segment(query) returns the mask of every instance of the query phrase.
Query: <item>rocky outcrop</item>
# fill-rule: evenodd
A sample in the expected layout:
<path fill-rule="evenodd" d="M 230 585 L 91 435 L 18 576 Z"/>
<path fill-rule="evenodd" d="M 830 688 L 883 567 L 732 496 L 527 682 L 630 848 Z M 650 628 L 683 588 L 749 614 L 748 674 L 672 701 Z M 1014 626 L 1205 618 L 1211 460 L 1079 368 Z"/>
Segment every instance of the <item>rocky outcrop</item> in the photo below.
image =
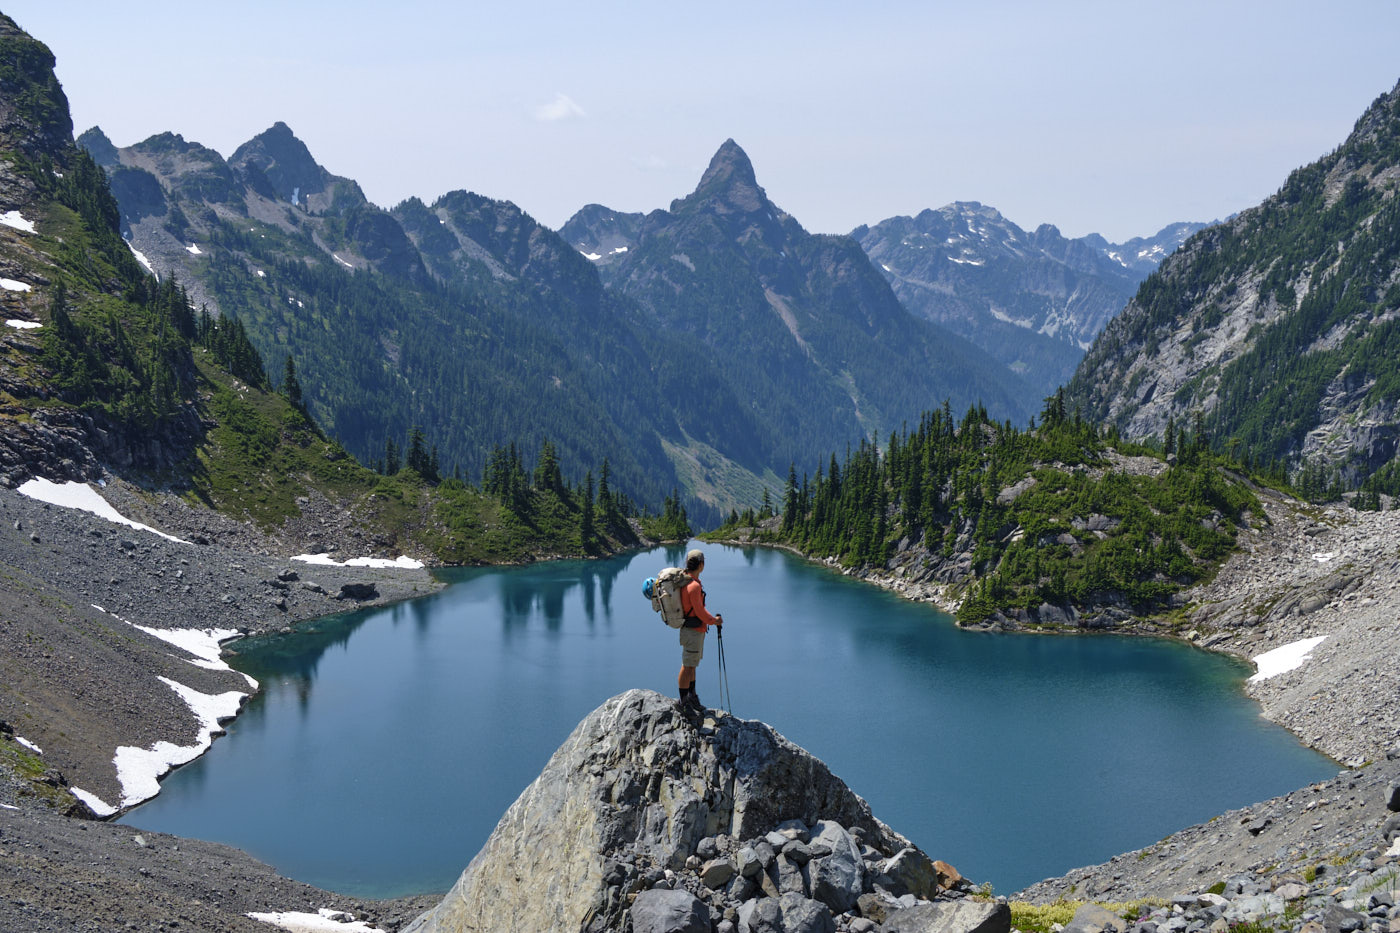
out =
<path fill-rule="evenodd" d="M 967 885 L 949 866 L 937 863 L 871 814 L 869 806 L 820 761 L 763 724 L 713 712 L 700 721 L 682 714 L 673 700 L 650 691 L 632 690 L 604 703 L 578 726 L 511 808 L 443 902 L 409 927 L 414 932 L 577 930 L 685 931 L 873 930 L 872 913 L 883 917 L 922 904 L 959 899 Z"/>
<path fill-rule="evenodd" d="M 1394 353 L 1383 350 L 1396 326 L 1393 288 L 1400 277 L 1393 181 L 1400 176 L 1400 88 L 1378 97 L 1343 143 L 1321 159 L 1292 173 L 1274 197 L 1192 238 L 1147 279 L 1132 301 L 1101 332 L 1066 388 L 1069 402 L 1092 421 L 1112 423 L 1127 437 L 1162 436 L 1168 424 L 1185 425 L 1199 415 L 1209 435 L 1256 463 L 1280 462 L 1294 472 L 1307 463 L 1340 469 L 1344 483 L 1353 486 L 1395 458 L 1398 432 Z"/>

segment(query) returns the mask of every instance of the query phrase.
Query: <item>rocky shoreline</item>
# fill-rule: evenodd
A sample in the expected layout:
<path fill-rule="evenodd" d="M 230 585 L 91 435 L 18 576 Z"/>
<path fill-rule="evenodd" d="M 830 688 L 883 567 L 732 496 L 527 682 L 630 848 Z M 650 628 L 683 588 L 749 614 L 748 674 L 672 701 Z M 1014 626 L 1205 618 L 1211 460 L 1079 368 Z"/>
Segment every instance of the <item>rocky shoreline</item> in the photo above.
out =
<path fill-rule="evenodd" d="M 310 565 L 289 560 L 290 554 L 331 550 L 345 558 L 356 543 L 354 518 L 328 503 L 304 503 L 302 521 L 276 538 L 169 496 L 155 498 L 115 480 L 102 492 L 125 515 L 185 539 L 176 542 L 0 488 L 0 674 L 0 888 L 0 929 L 128 929 L 267 930 L 249 912 L 332 910 L 395 931 L 437 902 L 435 897 L 368 903 L 291 882 L 237 850 L 62 815 L 92 816 L 73 789 L 115 805 L 126 791 L 113 766 L 112 749 L 199 742 L 200 717 L 160 676 L 207 696 L 251 690 L 240 675 L 176 650 L 161 634 L 192 628 L 243 634 L 282 632 L 300 620 L 426 594 L 439 586 L 425 570 Z M 1225 881 L 1229 900 L 1271 893 L 1287 885 L 1290 930 L 1317 921 L 1329 933 L 1392 933 L 1393 915 L 1357 909 L 1360 886 L 1383 885 L 1395 868 L 1400 820 L 1387 817 L 1386 796 L 1400 780 L 1400 679 L 1400 514 L 1318 509 L 1264 493 L 1270 523 L 1242 534 L 1241 549 L 1213 580 L 1188 593 L 1190 604 L 1168 629 L 1158 620 L 1118 625 L 1116 632 L 1172 635 L 1246 659 L 1309 639 L 1320 639 L 1304 664 L 1247 685 L 1267 715 L 1349 768 L 1336 778 L 1187 829 L 1149 848 L 1039 883 L 1016 897 L 1042 903 L 1071 898 L 1121 902 L 1147 897 L 1185 899 L 1154 919 L 1146 910 L 1135 933 L 1193 933 L 1244 917 L 1203 896 Z M 941 589 L 893 574 L 865 578 L 914 599 L 939 601 Z"/>
<path fill-rule="evenodd" d="M 0 929 L 32 931 L 99 929 L 269 930 L 243 914 L 249 911 L 316 911 L 322 908 L 375 917 L 381 929 L 391 930 L 427 907 L 433 899 L 371 904 L 290 882 L 238 850 L 92 821 L 94 810 L 125 809 L 130 796 L 151 793 L 159 762 L 142 773 L 121 774 L 113 751 L 162 749 L 169 758 L 195 757 L 218 729 L 219 712 L 196 712 L 204 699 L 227 698 L 222 713 L 231 715 L 252 688 L 243 676 L 209 658 L 218 639 L 288 631 L 299 621 L 420 596 L 441 588 L 426 569 L 331 566 L 290 560 L 291 555 L 328 551 L 351 558 L 353 518 L 325 503 L 307 503 L 299 526 L 274 537 L 168 494 L 150 497 L 112 477 L 101 492 L 126 518 L 151 525 L 182 540 L 173 540 L 0 487 L 0 790 Z M 212 633 L 192 653 L 189 633 Z"/>

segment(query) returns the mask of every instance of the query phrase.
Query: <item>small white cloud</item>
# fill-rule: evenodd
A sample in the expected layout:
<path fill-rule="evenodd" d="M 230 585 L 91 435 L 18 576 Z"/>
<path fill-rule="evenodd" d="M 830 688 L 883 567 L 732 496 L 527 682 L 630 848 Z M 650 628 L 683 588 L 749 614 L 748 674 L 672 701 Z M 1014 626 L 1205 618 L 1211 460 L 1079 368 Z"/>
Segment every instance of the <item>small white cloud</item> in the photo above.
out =
<path fill-rule="evenodd" d="M 534 114 L 536 119 L 543 122 L 554 122 L 571 118 L 587 116 L 585 112 L 574 100 L 562 93 L 557 93 L 553 100 L 535 108 Z"/>

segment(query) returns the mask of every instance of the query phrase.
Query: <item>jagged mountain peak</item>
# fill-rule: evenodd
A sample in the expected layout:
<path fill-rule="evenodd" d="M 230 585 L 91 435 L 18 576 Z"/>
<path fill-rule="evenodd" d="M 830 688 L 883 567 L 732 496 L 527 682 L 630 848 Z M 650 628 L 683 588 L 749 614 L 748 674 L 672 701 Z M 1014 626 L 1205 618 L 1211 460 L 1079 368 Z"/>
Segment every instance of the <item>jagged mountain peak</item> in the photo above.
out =
<path fill-rule="evenodd" d="M 105 133 L 99 126 L 93 126 L 77 137 L 75 141 L 79 146 L 87 151 L 98 165 L 109 169 L 119 164 L 120 158 L 118 150 Z"/>
<path fill-rule="evenodd" d="M 707 208 L 724 213 L 753 213 L 772 208 L 763 189 L 758 185 L 753 165 L 744 150 L 731 138 L 726 140 L 714 155 L 694 192 L 686 198 L 673 202 L 671 209 L 673 213 Z"/>
<path fill-rule="evenodd" d="M 306 196 L 323 192 L 331 181 L 332 175 L 316 161 L 307 147 L 283 121 L 277 121 L 272 126 L 239 147 L 230 159 L 230 164 L 237 168 L 254 167 L 267 177 L 280 198 L 296 203 Z"/>

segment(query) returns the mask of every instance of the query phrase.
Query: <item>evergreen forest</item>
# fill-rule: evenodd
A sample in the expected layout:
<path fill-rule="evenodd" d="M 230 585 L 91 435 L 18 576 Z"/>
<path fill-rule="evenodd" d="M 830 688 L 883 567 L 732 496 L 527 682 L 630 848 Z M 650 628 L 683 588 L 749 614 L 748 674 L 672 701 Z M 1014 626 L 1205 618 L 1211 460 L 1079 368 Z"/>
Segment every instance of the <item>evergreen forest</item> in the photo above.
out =
<path fill-rule="evenodd" d="M 750 528 L 747 539 L 789 545 L 812 557 L 837 560 L 843 567 L 883 572 L 900 556 L 916 555 L 910 574 L 927 573 L 963 597 L 959 620 L 970 625 L 995 615 L 1050 605 L 1089 611 L 1117 605 L 1147 615 L 1167 608 L 1174 593 L 1211 574 L 1234 548 L 1238 529 L 1264 514 L 1248 483 L 1225 458 L 1212 452 L 1205 435 L 1182 433 L 1169 454 L 1121 439 L 1066 411 L 1063 392 L 1048 398 L 1039 423 L 1023 430 L 991 418 L 976 406 L 957 421 L 947 406 L 924 414 L 916 427 L 892 433 L 884 450 L 866 441 L 800 480 L 792 467 L 777 512 L 733 514 L 715 536 L 725 539 Z"/>

